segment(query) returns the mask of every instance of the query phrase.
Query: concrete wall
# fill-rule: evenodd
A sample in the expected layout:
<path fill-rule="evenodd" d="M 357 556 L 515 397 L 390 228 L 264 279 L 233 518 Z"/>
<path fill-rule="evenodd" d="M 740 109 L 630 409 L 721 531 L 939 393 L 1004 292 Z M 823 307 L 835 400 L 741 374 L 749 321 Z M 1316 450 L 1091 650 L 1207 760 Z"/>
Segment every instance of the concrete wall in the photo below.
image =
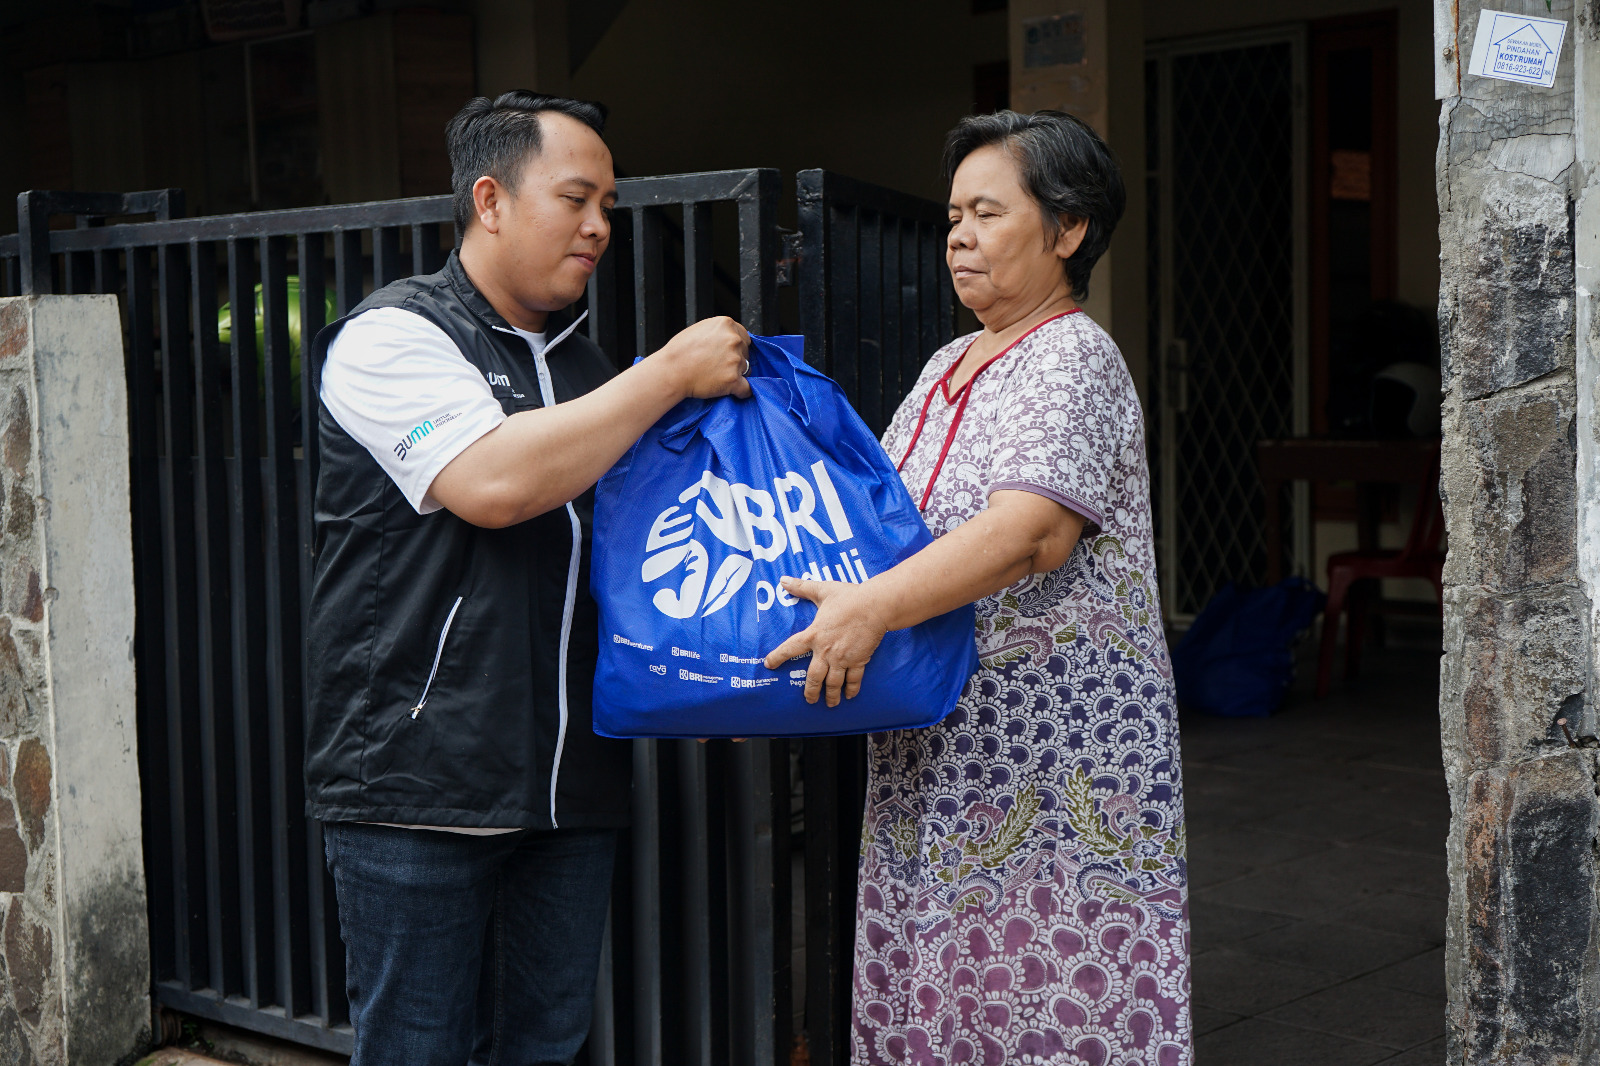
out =
<path fill-rule="evenodd" d="M 22 1066 L 109 1066 L 148 1043 L 150 1025 L 148 936 L 143 871 L 132 652 L 134 614 L 129 506 L 127 417 L 120 324 L 115 296 L 0 299 L 0 835 L 0 898 L 4 976 L 0 980 L 0 1062 Z"/>
<path fill-rule="evenodd" d="M 823 167 L 928 197 L 943 197 L 937 167 L 944 134 L 973 104 L 973 64 L 1006 58 L 1004 12 L 973 16 L 970 0 L 924 0 L 918 3 L 866 3 L 831 0 L 802 5 L 752 5 L 732 0 L 631 0 L 569 84 L 575 94 L 603 100 L 613 108 L 608 133 L 618 167 L 628 174 L 655 174 L 754 166 L 780 167 L 789 175 L 802 168 Z"/>
<path fill-rule="evenodd" d="M 1592 697 L 1596 538 L 1578 539 L 1580 499 L 1589 530 L 1597 526 L 1594 482 L 1596 345 L 1591 287 L 1596 265 L 1592 132 L 1600 99 L 1594 79 L 1596 6 L 1588 0 L 1580 17 L 1572 0 L 1555 0 L 1550 15 L 1572 21 L 1554 88 L 1544 89 L 1465 74 L 1482 0 L 1438 0 L 1437 87 L 1443 99 L 1438 186 L 1443 263 L 1440 308 L 1446 394 L 1443 488 L 1449 532 L 1441 719 L 1453 818 L 1448 850 L 1452 893 L 1447 954 L 1451 1064 L 1600 1062 L 1595 942 L 1600 769 Z M 1544 3 L 1500 0 L 1493 7 L 1546 16 Z M 1575 253 L 1581 252 L 1585 291 L 1576 291 Z M 1576 137 L 1580 116 L 1589 134 Z"/>

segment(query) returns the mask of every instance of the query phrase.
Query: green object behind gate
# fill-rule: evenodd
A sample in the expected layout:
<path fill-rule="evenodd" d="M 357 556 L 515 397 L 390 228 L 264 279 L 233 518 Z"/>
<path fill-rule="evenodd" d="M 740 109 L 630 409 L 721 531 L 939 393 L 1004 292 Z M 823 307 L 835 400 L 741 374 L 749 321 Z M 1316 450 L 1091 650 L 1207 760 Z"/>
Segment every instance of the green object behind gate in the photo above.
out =
<path fill-rule="evenodd" d="M 290 394 L 297 405 L 300 391 L 302 338 L 300 283 L 298 276 L 290 274 L 286 279 L 287 316 L 288 320 Z M 259 283 L 254 286 L 255 331 L 258 377 L 258 385 L 264 390 L 265 323 L 263 309 L 263 286 Z M 231 304 L 225 302 L 218 311 L 218 341 L 224 345 L 231 345 L 233 322 Z M 335 319 L 335 304 L 332 293 L 324 292 L 324 323 Z"/>

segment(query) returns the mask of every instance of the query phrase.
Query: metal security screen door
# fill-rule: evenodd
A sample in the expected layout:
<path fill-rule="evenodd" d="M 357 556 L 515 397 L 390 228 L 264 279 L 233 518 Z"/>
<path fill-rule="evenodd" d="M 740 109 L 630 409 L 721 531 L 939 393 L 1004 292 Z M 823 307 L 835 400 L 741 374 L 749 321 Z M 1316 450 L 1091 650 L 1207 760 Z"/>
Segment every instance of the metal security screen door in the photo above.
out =
<path fill-rule="evenodd" d="M 1258 440 L 1304 434 L 1309 430 L 1306 270 L 1306 145 L 1304 33 L 1293 28 L 1258 35 L 1156 44 L 1148 53 L 1150 252 L 1153 299 L 1152 351 L 1159 353 L 1151 395 L 1160 571 L 1166 617 L 1181 623 L 1192 617 L 1225 581 L 1258 584 L 1265 576 L 1264 500 L 1254 458 Z M 1309 569 L 1308 495 L 1303 485 L 1294 491 L 1284 553 L 1299 574 Z"/>

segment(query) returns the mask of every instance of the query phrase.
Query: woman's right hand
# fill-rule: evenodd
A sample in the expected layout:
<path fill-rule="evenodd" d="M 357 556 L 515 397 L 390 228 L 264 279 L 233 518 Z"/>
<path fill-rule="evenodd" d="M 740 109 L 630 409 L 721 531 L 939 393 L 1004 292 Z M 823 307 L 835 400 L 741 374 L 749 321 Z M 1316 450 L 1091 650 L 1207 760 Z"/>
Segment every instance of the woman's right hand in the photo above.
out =
<path fill-rule="evenodd" d="M 813 704 L 825 693 L 828 707 L 837 707 L 841 700 L 853 698 L 859 693 L 867 664 L 888 631 L 875 597 L 872 582 L 853 584 L 815 581 L 786 577 L 781 582 L 785 592 L 817 604 L 817 614 L 810 626 L 795 634 L 766 657 L 765 666 L 775 671 L 788 661 L 810 654 L 812 658 L 804 689 L 805 700 Z"/>

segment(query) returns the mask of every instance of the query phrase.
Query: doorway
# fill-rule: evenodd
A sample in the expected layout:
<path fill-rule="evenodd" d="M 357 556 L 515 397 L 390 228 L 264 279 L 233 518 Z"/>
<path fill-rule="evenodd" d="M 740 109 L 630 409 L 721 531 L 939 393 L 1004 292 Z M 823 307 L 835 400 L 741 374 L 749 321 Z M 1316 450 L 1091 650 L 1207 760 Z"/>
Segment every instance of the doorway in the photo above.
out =
<path fill-rule="evenodd" d="M 1308 433 L 1307 114 L 1305 33 L 1301 26 L 1249 34 L 1153 43 L 1147 52 L 1147 84 L 1153 375 L 1150 411 L 1157 535 L 1164 613 L 1170 624 L 1186 625 L 1224 582 L 1257 583 L 1266 569 L 1264 499 L 1255 463 L 1256 441 Z M 1309 495 L 1303 487 L 1292 490 L 1284 548 L 1295 572 L 1306 573 L 1310 558 Z"/>

